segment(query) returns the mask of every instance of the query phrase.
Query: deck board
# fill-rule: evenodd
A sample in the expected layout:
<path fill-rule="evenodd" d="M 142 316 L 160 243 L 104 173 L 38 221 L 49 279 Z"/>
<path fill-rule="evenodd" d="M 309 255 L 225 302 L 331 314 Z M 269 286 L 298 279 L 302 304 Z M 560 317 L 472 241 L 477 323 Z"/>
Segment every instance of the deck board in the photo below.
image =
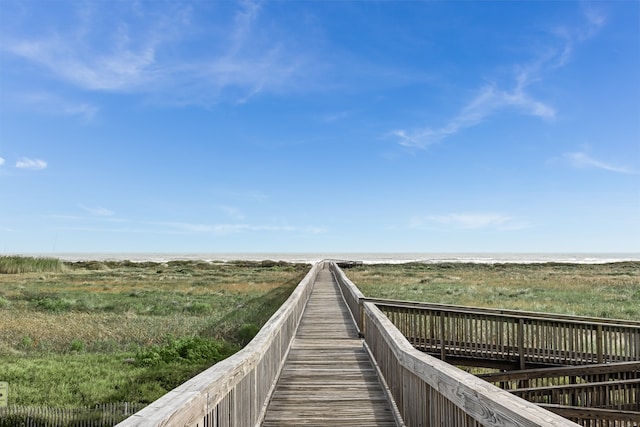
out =
<path fill-rule="evenodd" d="M 355 326 L 337 286 L 328 270 L 323 270 L 319 274 L 277 385 L 268 407 L 263 423 L 263 427 L 301 425 L 310 426 L 396 426 L 391 408 L 373 367 L 359 337 Z"/>

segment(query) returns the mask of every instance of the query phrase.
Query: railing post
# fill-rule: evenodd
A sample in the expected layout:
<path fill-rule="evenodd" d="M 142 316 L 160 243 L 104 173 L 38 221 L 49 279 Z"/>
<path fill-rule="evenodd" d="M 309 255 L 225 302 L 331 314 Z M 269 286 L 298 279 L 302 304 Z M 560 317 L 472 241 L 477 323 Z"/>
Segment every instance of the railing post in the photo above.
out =
<path fill-rule="evenodd" d="M 441 361 L 445 361 L 446 357 L 445 338 L 445 320 L 444 313 L 445 312 L 441 311 L 439 312 L 440 316 L 440 331 L 441 357 Z"/>
<path fill-rule="evenodd" d="M 358 298 L 358 309 L 359 319 L 357 319 L 358 323 L 358 327 L 360 331 L 360 337 L 362 338 L 366 337 L 365 336 L 364 305 L 364 298 Z"/>
<path fill-rule="evenodd" d="M 524 332 L 524 319 L 519 317 L 518 330 L 518 345 L 519 361 L 519 365 L 520 370 L 524 370 L 526 367 L 525 355 Z"/>
<path fill-rule="evenodd" d="M 603 331 L 602 324 L 598 324 L 597 326 L 596 335 L 596 345 L 597 359 L 597 363 L 602 364 L 604 359 L 603 354 L 603 350 L 604 345 L 603 340 Z"/>

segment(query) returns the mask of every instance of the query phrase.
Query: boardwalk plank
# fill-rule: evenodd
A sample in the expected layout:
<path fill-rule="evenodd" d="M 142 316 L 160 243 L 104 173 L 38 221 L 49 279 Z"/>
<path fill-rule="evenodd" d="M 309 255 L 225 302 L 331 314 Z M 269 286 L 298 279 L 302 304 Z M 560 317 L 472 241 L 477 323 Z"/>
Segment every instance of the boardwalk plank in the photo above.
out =
<path fill-rule="evenodd" d="M 325 270 L 319 274 L 276 388 L 268 407 L 263 423 L 263 427 L 297 425 L 378 426 L 387 427 L 396 426 L 391 408 L 373 367 L 364 349 L 350 314 L 330 273 Z"/>

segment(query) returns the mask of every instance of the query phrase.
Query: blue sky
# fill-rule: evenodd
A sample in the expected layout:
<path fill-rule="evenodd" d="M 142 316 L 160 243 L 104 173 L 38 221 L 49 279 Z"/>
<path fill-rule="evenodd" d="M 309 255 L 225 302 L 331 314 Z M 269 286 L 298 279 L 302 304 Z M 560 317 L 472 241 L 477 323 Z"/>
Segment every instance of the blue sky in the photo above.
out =
<path fill-rule="evenodd" d="M 581 2 L 577 1 L 189 1 L 1 1 L 0 7 L 0 252 L 5 253 L 48 252 L 640 252 L 640 1 Z"/>

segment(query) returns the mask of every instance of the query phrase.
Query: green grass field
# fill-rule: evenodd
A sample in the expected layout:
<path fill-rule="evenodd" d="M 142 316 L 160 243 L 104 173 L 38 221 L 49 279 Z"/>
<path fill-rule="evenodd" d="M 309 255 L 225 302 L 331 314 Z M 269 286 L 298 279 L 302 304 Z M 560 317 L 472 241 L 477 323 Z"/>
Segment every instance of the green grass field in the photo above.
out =
<path fill-rule="evenodd" d="M 636 320 L 640 320 L 640 262 L 621 262 L 608 264 L 472 264 L 458 263 L 424 264 L 420 263 L 361 265 L 344 271 L 367 297 L 497 308 Z"/>
<path fill-rule="evenodd" d="M 191 261 L 176 261 L 164 263 L 100 262 L 63 263 L 52 259 L 23 259 L 15 257 L 0 257 L 0 381 L 10 382 L 10 404 L 71 407 L 113 402 L 150 402 L 245 345 L 277 309 L 309 270 L 310 265 L 270 262 L 243 262 L 211 263 Z M 344 271 L 366 296 L 371 297 L 640 320 L 640 262 L 585 265 L 561 264 L 392 264 L 362 265 Z"/>
<path fill-rule="evenodd" d="M 162 263 L 94 262 L 63 263 L 56 260 L 10 257 L 0 257 L 0 381 L 10 382 L 10 404 L 70 407 L 122 401 L 150 402 L 214 363 L 234 353 L 250 340 L 290 294 L 309 269 L 309 265 L 272 262 L 241 262 L 213 263 L 186 261 Z"/>

